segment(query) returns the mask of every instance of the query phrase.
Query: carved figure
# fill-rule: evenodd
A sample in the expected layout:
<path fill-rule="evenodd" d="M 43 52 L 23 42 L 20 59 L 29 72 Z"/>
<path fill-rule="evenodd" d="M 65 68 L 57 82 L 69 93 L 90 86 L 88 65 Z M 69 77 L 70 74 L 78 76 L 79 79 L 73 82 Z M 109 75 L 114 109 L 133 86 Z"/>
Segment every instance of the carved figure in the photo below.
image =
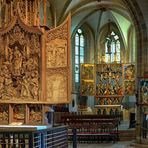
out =
<path fill-rule="evenodd" d="M 31 94 L 33 97 L 33 99 L 37 99 L 38 97 L 38 71 L 33 71 L 31 75 L 30 88 Z"/>
<path fill-rule="evenodd" d="M 2 98 L 4 91 L 4 78 L 1 74 L 0 76 L 0 98 Z"/>
<path fill-rule="evenodd" d="M 144 82 L 143 86 L 141 88 L 141 92 L 143 103 L 148 103 L 148 86 L 146 82 Z"/>
<path fill-rule="evenodd" d="M 41 113 L 39 112 L 37 112 L 33 109 L 31 109 L 30 114 L 30 120 L 34 122 L 36 122 L 41 121 L 42 117 L 41 118 Z"/>
<path fill-rule="evenodd" d="M 14 68 L 14 75 L 20 75 L 21 71 L 22 63 L 23 59 L 22 61 L 22 55 L 17 46 L 16 46 L 14 50 L 13 64 Z"/>
<path fill-rule="evenodd" d="M 6 66 L 7 62 L 6 64 L 5 62 L 2 68 L 3 69 L 4 81 L 5 91 L 3 96 L 6 97 L 10 98 L 11 97 L 15 97 L 16 95 L 16 91 L 14 87 L 13 88 L 13 83 L 11 75 L 11 73 L 8 68 L 7 64 Z"/>
<path fill-rule="evenodd" d="M 21 92 L 21 97 L 30 97 L 31 95 L 30 96 L 29 84 L 30 80 L 29 77 L 23 76 L 22 82 L 21 83 L 22 87 Z"/>

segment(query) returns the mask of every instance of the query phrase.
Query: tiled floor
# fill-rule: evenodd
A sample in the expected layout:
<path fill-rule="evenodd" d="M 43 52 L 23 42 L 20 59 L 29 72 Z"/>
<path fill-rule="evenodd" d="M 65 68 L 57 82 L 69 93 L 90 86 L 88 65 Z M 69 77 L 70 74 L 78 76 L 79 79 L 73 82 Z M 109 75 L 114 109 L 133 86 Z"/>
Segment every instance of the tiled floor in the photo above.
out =
<path fill-rule="evenodd" d="M 129 148 L 129 146 L 131 142 L 131 141 L 127 142 L 122 142 L 110 143 L 96 144 L 77 144 L 77 148 Z M 71 144 L 69 144 L 68 148 L 73 148 L 73 145 Z"/>

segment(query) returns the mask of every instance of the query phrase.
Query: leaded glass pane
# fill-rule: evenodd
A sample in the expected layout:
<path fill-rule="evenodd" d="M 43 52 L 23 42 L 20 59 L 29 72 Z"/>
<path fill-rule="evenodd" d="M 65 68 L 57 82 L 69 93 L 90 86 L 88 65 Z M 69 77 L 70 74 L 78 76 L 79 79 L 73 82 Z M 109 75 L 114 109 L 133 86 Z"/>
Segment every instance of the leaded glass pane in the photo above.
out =
<path fill-rule="evenodd" d="M 80 63 L 84 63 L 84 56 L 80 56 Z"/>
<path fill-rule="evenodd" d="M 117 52 L 117 61 L 120 61 L 120 52 Z"/>
<path fill-rule="evenodd" d="M 84 55 L 84 48 L 82 47 L 80 47 L 80 55 Z"/>
<path fill-rule="evenodd" d="M 111 45 L 111 53 L 115 53 L 115 42 L 112 42 Z"/>
<path fill-rule="evenodd" d="M 79 73 L 79 65 L 75 64 L 75 73 Z"/>
<path fill-rule="evenodd" d="M 75 56 L 75 64 L 79 64 L 79 56 Z"/>
<path fill-rule="evenodd" d="M 79 55 L 79 50 L 78 46 L 75 46 L 75 55 Z"/>
<path fill-rule="evenodd" d="M 79 74 L 75 74 L 75 82 L 79 82 Z"/>
<path fill-rule="evenodd" d="M 111 56 L 111 62 L 114 62 L 114 53 L 112 53 Z"/>
<path fill-rule="evenodd" d="M 80 46 L 83 46 L 84 48 L 84 36 L 82 34 L 80 37 Z"/>
<path fill-rule="evenodd" d="M 78 29 L 78 33 L 81 34 L 82 32 L 82 30 L 80 29 Z"/>
<path fill-rule="evenodd" d="M 77 33 L 75 36 L 75 45 L 79 45 L 79 35 Z"/>
<path fill-rule="evenodd" d="M 116 44 L 116 51 L 119 52 L 120 52 L 120 41 L 118 40 Z"/>
<path fill-rule="evenodd" d="M 119 39 L 120 38 L 116 35 L 114 36 L 115 40 Z"/>
<path fill-rule="evenodd" d="M 111 35 L 115 35 L 115 34 L 112 30 Z"/>

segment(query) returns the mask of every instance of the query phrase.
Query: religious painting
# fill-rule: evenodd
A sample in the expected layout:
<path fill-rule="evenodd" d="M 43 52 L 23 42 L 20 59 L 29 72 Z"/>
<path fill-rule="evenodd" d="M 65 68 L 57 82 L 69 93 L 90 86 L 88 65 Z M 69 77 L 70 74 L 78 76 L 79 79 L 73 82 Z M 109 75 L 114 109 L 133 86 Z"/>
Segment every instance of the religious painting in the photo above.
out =
<path fill-rule="evenodd" d="M 124 79 L 127 80 L 135 79 L 135 65 L 133 64 L 124 64 Z"/>
<path fill-rule="evenodd" d="M 9 111 L 8 113 L 9 109 L 9 105 L 7 104 L 0 104 L 0 124 L 8 124 L 9 118 Z"/>
<path fill-rule="evenodd" d="M 35 105 L 31 104 L 33 105 L 29 105 L 29 124 L 41 124 L 42 122 L 42 105 Z"/>
<path fill-rule="evenodd" d="M 80 75 L 81 79 L 81 83 L 80 81 L 81 85 L 81 95 L 87 96 L 91 96 L 95 95 L 95 65 L 93 64 L 81 64 L 81 77 Z"/>
<path fill-rule="evenodd" d="M 146 80 L 141 80 L 140 83 L 140 97 L 141 103 L 146 104 L 148 104 L 148 80 L 144 79 Z"/>
<path fill-rule="evenodd" d="M 129 81 L 124 81 L 124 94 L 127 95 L 134 95 L 135 93 L 135 81 L 133 81 L 135 80 L 131 81 L 127 80 Z"/>
<path fill-rule="evenodd" d="M 94 66 L 95 68 L 94 64 L 81 64 L 81 79 L 84 80 L 84 79 L 87 80 L 94 80 L 95 75 L 94 74 L 95 71 Z"/>
<path fill-rule="evenodd" d="M 25 109 L 25 105 L 20 104 L 16 104 L 14 105 L 13 106 L 13 122 L 18 122 L 23 124 L 25 121 L 25 111 L 26 113 Z"/>
<path fill-rule="evenodd" d="M 93 80 L 81 80 L 81 95 L 84 96 L 94 96 L 95 94 L 95 84 Z"/>

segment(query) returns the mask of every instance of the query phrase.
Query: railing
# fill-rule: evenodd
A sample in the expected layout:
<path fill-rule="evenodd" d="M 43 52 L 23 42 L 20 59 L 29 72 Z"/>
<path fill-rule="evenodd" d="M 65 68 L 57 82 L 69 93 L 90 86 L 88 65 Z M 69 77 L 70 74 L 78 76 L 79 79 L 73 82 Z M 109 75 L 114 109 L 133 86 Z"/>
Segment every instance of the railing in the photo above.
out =
<path fill-rule="evenodd" d="M 1 126 L 0 129 L 0 148 L 12 148 L 10 147 L 17 148 L 58 148 L 68 148 L 68 144 L 67 127 L 65 126 L 53 127 L 47 128 L 49 127 L 42 129 L 38 129 L 34 128 L 34 129 L 28 127 L 27 129 L 23 127 L 18 127 L 10 128 L 9 126 L 4 130 L 3 131 Z"/>

